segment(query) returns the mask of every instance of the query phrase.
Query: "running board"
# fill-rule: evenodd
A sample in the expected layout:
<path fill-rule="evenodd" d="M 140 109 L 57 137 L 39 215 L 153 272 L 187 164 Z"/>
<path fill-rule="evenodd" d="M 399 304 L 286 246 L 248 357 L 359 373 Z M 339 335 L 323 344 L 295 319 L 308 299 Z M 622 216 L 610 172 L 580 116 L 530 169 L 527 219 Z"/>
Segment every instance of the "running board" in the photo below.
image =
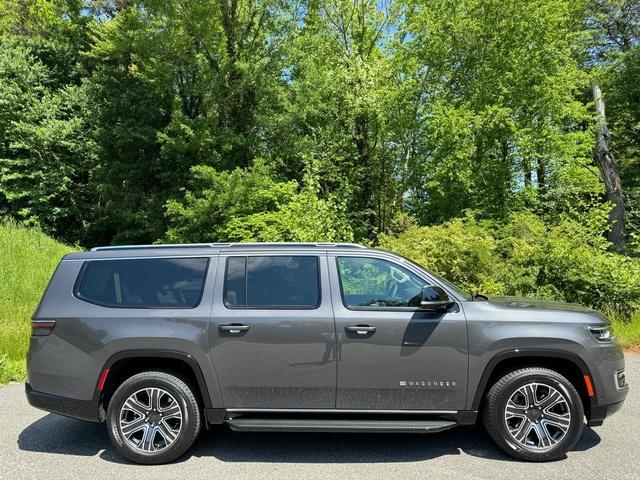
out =
<path fill-rule="evenodd" d="M 457 422 L 445 420 L 358 420 L 350 419 L 346 420 L 334 419 L 276 419 L 254 418 L 239 418 L 226 419 L 225 423 L 234 431 L 273 431 L 282 432 L 286 431 L 297 432 L 375 432 L 398 433 L 428 433 L 444 431 L 458 425 Z"/>

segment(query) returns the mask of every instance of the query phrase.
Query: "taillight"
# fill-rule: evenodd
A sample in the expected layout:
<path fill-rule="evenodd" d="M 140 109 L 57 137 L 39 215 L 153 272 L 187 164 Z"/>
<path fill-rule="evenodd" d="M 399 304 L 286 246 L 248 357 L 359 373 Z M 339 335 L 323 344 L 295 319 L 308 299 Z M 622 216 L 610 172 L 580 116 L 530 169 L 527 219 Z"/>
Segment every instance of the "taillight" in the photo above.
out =
<path fill-rule="evenodd" d="M 32 320 L 31 324 L 32 330 L 31 334 L 34 336 L 45 336 L 49 335 L 54 328 L 56 324 L 56 322 L 52 320 Z"/>

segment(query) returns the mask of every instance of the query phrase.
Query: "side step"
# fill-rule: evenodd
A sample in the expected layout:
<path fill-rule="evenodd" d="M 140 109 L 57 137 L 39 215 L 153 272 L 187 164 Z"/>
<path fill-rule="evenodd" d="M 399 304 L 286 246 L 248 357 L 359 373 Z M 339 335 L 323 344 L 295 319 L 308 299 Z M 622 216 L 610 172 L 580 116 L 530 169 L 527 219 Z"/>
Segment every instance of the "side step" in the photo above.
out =
<path fill-rule="evenodd" d="M 280 431 L 303 432 L 375 432 L 398 433 L 427 433 L 444 431 L 458 425 L 457 422 L 445 420 L 366 420 L 314 419 L 286 419 L 242 418 L 226 419 L 225 423 L 234 431 Z"/>

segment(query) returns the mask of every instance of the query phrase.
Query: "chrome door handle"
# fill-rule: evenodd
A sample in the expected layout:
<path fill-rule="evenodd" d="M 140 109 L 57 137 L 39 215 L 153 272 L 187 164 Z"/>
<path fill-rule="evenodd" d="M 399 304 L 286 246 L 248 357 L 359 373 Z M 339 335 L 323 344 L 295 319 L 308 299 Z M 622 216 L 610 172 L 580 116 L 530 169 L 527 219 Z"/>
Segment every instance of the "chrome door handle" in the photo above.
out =
<path fill-rule="evenodd" d="M 346 326 L 345 329 L 348 332 L 354 332 L 360 335 L 367 335 L 376 331 L 376 327 L 375 326 L 363 325 L 354 325 L 352 326 Z"/>
<path fill-rule="evenodd" d="M 235 334 L 247 331 L 250 327 L 250 325 L 233 324 L 229 324 L 227 325 L 220 325 L 219 328 L 221 331 Z"/>

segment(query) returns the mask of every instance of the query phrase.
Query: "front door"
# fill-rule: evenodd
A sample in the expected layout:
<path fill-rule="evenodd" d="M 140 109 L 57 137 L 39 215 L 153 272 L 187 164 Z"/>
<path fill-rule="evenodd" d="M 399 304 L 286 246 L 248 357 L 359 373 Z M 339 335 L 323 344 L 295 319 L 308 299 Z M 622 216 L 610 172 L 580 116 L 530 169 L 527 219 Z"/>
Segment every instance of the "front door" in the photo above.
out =
<path fill-rule="evenodd" d="M 329 284 L 326 254 L 311 253 L 224 255 L 220 256 L 210 327 L 210 341 L 213 364 L 226 408 L 334 408 L 336 391 L 336 339 Z"/>
<path fill-rule="evenodd" d="M 332 285 L 332 293 L 338 340 L 337 408 L 388 410 L 406 409 L 429 410 L 461 410 L 465 408 L 468 365 L 468 351 L 466 321 L 459 303 L 445 313 L 424 312 L 419 309 L 422 286 L 435 283 L 408 265 L 385 257 L 345 255 L 335 253 L 328 256 Z"/>

